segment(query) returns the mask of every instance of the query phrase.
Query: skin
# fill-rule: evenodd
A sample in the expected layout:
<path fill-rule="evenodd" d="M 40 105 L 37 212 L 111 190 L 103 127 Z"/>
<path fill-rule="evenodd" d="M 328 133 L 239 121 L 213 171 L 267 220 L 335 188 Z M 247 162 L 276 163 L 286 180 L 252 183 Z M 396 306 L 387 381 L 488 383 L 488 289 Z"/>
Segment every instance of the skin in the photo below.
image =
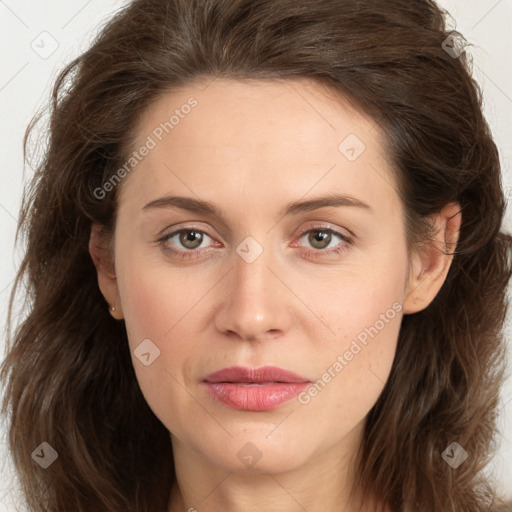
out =
<path fill-rule="evenodd" d="M 175 126 L 118 186 L 118 214 L 113 241 L 102 234 L 95 223 L 91 230 L 90 252 L 97 269 L 99 286 L 107 302 L 116 308 L 112 317 L 125 321 L 136 378 L 149 405 L 171 434 L 177 476 L 169 505 L 169 512 L 196 510 L 200 512 L 241 511 L 369 511 L 369 497 L 361 509 L 349 497 L 355 453 L 360 443 L 365 417 L 380 396 L 391 369 L 402 316 L 420 311 L 432 301 L 445 280 L 452 259 L 433 246 L 408 259 L 401 203 L 383 145 L 384 136 L 374 122 L 317 84 L 304 80 L 279 82 L 215 80 L 206 87 L 198 82 L 164 95 L 144 113 L 137 128 L 134 148 L 141 147 L 155 128 L 194 96 L 199 104 Z M 365 328 L 371 326 L 398 303 L 400 310 L 305 406 L 295 398 L 268 412 L 238 411 L 208 396 L 200 380 L 212 372 L 233 365 L 256 367 L 274 364 L 317 382 Z M 371 207 L 331 206 L 282 216 L 281 210 L 290 203 L 335 193 L 351 195 Z M 454 250 L 461 221 L 460 206 L 450 203 L 432 220 L 438 228 L 437 243 Z M 166 195 L 179 195 L 214 203 L 224 218 L 172 207 L 142 208 L 149 202 Z M 352 162 L 337 147 L 350 134 L 356 134 L 367 149 Z M 191 250 L 182 244 L 178 235 L 158 244 L 157 239 L 185 228 L 206 232 Z M 137 346 L 148 337 L 161 353 L 148 367 L 133 354 Z M 250 264 L 235 250 L 250 235 L 264 251 Z M 350 245 L 332 232 L 330 241 L 312 241 L 307 232 L 326 228 L 354 238 Z M 261 457 L 251 468 L 236 454 L 247 444 Z M 190 259 L 179 258 L 164 251 L 163 246 L 194 255 Z M 325 252 L 335 247 L 344 249 L 339 254 Z M 114 254 L 109 254 L 109 241 L 113 242 Z"/>

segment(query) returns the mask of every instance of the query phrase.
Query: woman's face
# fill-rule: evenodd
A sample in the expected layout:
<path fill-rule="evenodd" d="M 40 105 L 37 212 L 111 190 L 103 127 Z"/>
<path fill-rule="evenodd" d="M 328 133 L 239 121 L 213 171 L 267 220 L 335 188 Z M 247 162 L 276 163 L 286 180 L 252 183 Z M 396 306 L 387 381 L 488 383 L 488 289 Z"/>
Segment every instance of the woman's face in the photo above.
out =
<path fill-rule="evenodd" d="M 376 402 L 390 373 L 408 290 L 408 266 L 402 207 L 383 148 L 380 128 L 345 102 L 328 96 L 318 85 L 298 80 L 281 83 L 216 80 L 205 88 L 197 83 L 163 96 L 147 110 L 139 125 L 134 149 L 140 161 L 120 184 L 115 241 L 116 295 L 111 301 L 125 322 L 136 376 L 149 406 L 171 433 L 175 452 L 186 453 L 222 469 L 278 472 L 297 468 L 329 454 L 338 459 L 359 444 L 364 417 Z M 207 377 L 225 368 L 256 369 L 269 366 L 287 370 L 298 377 L 252 372 Z"/>

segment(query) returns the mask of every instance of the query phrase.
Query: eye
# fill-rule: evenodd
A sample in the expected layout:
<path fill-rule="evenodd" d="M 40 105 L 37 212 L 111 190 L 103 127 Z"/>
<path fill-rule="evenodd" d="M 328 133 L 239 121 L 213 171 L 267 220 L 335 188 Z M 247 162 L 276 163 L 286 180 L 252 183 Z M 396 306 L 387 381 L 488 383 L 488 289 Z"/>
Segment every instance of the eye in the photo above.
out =
<path fill-rule="evenodd" d="M 207 238 L 213 240 L 207 233 L 201 230 L 193 228 L 184 228 L 166 235 L 157 240 L 164 250 L 174 256 L 185 258 L 199 257 L 205 248 L 200 247 Z"/>
<path fill-rule="evenodd" d="M 305 239 L 308 244 L 316 250 L 312 251 L 306 251 L 308 255 L 312 256 L 326 254 L 339 253 L 347 249 L 349 245 L 353 243 L 352 238 L 329 228 L 320 227 L 316 227 L 306 231 L 300 236 L 300 240 Z"/>
<path fill-rule="evenodd" d="M 199 258 L 203 254 L 212 252 L 211 247 L 201 247 L 209 238 L 215 247 L 222 247 L 222 244 L 216 241 L 204 231 L 192 227 L 190 228 L 183 228 L 166 235 L 157 240 L 165 252 L 176 258 Z M 306 250 L 302 252 L 308 257 L 320 257 L 324 255 L 337 254 L 345 250 L 353 243 L 352 238 L 329 228 L 318 226 L 303 232 L 298 239 L 301 240 L 306 239 L 306 243 L 314 250 Z M 295 242 L 292 247 L 303 246 Z"/>

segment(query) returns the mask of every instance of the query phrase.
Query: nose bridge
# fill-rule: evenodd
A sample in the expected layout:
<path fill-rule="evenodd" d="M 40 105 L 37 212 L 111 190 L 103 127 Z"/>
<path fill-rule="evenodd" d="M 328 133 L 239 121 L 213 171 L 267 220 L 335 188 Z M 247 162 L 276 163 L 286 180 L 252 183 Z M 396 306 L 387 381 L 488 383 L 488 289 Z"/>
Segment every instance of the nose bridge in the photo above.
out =
<path fill-rule="evenodd" d="M 255 247 L 250 240 L 241 243 L 234 255 L 233 269 L 228 278 L 228 282 L 222 305 L 217 316 L 217 327 L 224 332 L 236 332 L 241 339 L 257 339 L 269 332 L 284 331 L 289 327 L 289 312 L 284 295 L 283 285 L 270 268 L 275 267 L 275 262 L 269 249 L 261 250 L 256 256 Z"/>
<path fill-rule="evenodd" d="M 272 275 L 268 268 L 269 264 L 268 251 L 264 254 L 260 255 L 252 262 L 248 262 L 238 255 L 235 257 L 234 268 L 232 275 L 232 292 L 238 299 L 240 303 L 252 297 L 256 306 L 256 301 L 260 303 L 271 286 L 270 279 Z"/>

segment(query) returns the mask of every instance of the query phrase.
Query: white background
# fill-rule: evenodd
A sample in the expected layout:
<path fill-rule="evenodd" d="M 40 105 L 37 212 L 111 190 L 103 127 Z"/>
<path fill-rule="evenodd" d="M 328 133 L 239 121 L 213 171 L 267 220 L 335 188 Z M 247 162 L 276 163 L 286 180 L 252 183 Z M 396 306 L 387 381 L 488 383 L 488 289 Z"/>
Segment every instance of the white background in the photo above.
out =
<path fill-rule="evenodd" d="M 23 176 L 22 140 L 25 128 L 37 109 L 47 102 L 49 88 L 59 70 L 74 57 L 86 49 L 102 24 L 116 10 L 125 4 L 125 0 L 46 0 L 42 2 L 34 0 L 0 0 L 0 102 L 1 110 L 0 125 L 2 145 L 0 179 L 0 325 L 5 325 L 6 306 L 17 264 L 20 260 L 21 246 L 14 250 L 13 245 L 24 180 L 31 176 L 32 170 L 27 167 Z M 474 47 L 470 50 L 474 58 L 474 75 L 483 88 L 486 114 L 500 150 L 503 169 L 503 185 L 508 196 L 511 189 L 511 179 L 512 61 L 510 57 L 512 46 L 512 0 L 441 0 L 440 4 L 452 14 L 451 28 L 457 28 Z M 499 451 L 489 469 L 494 475 L 501 491 L 512 497 L 512 379 L 508 379 L 502 394 L 502 406 L 500 415 L 501 443 Z M 16 510 L 16 494 L 12 468 L 5 446 L 5 428 L 0 428 L 0 512 Z M 509 207 L 504 228 L 511 232 L 512 215 Z M 0 338 L 1 359 L 3 360 L 5 333 Z M 52 45 L 59 47 L 49 56 L 43 54 L 52 50 Z M 507 332 L 510 348 L 511 330 L 508 326 Z M 512 366 L 509 362 L 509 375 Z M 512 313 L 507 322 L 509 326 Z"/>

